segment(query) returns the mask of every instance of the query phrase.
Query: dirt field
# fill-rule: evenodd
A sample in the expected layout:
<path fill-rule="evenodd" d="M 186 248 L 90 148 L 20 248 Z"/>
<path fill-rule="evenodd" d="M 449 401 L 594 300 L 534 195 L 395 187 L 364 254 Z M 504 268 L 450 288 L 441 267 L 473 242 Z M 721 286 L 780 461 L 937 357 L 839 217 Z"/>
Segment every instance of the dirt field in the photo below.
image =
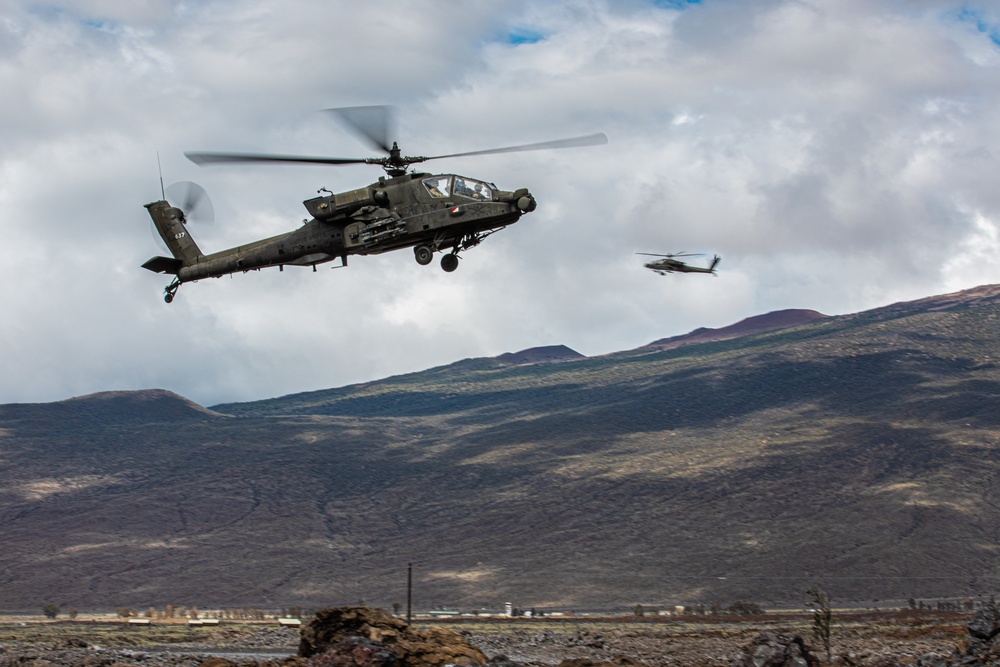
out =
<path fill-rule="evenodd" d="M 491 659 L 501 655 L 530 666 L 554 665 L 567 658 L 610 660 L 623 655 L 654 667 L 727 667 L 743 646 L 763 630 L 802 636 L 827 665 L 825 653 L 813 642 L 810 616 L 768 614 L 754 617 L 698 617 L 637 619 L 633 618 L 451 619 L 444 621 L 414 621 L 415 626 L 441 625 L 464 635 Z M 133 665 L 144 667 L 195 667 L 210 657 L 223 657 L 245 666 L 276 666 L 298 650 L 298 631 L 272 623 L 225 623 L 217 627 L 187 627 L 184 623 L 129 626 L 119 621 L 49 621 L 9 619 L 0 623 L 0 667 L 99 667 Z M 908 665 L 927 653 L 945 657 L 966 641 L 970 614 L 939 612 L 887 612 L 835 615 L 831 651 L 833 664 L 854 667 L 884 663 L 886 658 Z"/>

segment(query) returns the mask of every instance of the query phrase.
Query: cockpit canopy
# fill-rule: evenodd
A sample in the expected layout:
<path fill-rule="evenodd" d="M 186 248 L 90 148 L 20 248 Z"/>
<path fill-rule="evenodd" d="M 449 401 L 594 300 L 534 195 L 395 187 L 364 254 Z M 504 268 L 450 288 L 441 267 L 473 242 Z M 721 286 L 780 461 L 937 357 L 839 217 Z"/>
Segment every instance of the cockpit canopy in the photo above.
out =
<path fill-rule="evenodd" d="M 446 198 L 454 196 L 462 197 L 479 201 L 492 201 L 495 186 L 484 182 L 460 176 L 442 175 L 427 178 L 422 181 L 423 185 L 429 194 L 435 198 Z"/>

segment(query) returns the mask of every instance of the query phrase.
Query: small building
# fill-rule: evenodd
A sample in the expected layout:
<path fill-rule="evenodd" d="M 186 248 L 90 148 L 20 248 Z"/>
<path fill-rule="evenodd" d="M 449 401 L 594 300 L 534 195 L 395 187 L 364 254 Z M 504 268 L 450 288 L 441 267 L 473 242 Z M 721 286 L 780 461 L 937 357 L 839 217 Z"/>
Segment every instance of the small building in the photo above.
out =
<path fill-rule="evenodd" d="M 279 625 L 283 627 L 300 627 L 302 623 L 301 619 L 295 618 L 279 618 L 278 621 Z"/>
<path fill-rule="evenodd" d="M 127 618 L 127 624 L 131 625 L 135 625 L 146 626 L 151 625 L 151 619 L 145 618 Z"/>

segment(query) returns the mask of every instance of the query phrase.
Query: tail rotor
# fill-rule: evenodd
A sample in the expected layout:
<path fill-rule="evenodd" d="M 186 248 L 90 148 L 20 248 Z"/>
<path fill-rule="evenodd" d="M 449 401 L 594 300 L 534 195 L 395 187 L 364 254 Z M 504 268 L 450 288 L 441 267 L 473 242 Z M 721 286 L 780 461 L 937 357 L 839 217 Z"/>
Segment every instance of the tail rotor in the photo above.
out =
<path fill-rule="evenodd" d="M 198 225 L 205 224 L 210 224 L 214 222 L 214 208 L 206 190 L 196 183 L 189 181 L 180 181 L 166 188 L 165 193 L 167 201 L 183 211 L 185 224 L 193 222 Z"/>

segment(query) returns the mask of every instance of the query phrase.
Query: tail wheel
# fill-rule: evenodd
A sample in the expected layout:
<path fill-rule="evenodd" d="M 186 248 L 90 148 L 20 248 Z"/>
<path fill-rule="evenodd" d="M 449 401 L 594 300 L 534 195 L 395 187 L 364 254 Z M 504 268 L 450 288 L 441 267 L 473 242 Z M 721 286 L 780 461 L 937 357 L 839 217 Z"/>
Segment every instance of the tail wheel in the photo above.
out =
<path fill-rule="evenodd" d="M 165 294 L 164 297 L 164 301 L 168 304 L 172 303 L 174 299 L 175 295 L 181 284 L 180 278 L 175 278 L 164 290 Z"/>
<path fill-rule="evenodd" d="M 414 248 L 415 259 L 418 264 L 423 265 L 428 265 L 433 260 L 433 251 L 429 245 L 419 245 Z"/>
<path fill-rule="evenodd" d="M 449 253 L 442 256 L 441 261 L 441 268 L 447 272 L 453 272 L 458 268 L 459 262 L 459 257 L 453 253 Z"/>

